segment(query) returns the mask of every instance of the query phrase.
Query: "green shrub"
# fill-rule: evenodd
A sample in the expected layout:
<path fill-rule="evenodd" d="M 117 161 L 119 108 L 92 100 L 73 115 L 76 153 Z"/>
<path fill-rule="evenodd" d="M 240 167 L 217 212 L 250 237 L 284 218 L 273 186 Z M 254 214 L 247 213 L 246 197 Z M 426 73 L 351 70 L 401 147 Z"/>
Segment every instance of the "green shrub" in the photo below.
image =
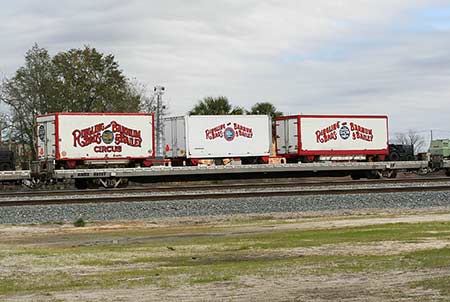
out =
<path fill-rule="evenodd" d="M 86 223 L 83 219 L 84 218 L 79 217 L 81 218 L 79 218 L 72 224 L 76 227 L 83 227 L 87 224 Z"/>

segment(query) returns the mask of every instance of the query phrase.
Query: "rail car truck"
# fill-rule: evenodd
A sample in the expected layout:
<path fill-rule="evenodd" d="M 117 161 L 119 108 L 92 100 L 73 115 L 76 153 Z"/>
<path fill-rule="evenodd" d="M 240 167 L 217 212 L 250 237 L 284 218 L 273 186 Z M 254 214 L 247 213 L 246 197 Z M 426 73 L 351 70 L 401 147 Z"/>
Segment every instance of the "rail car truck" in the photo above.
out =
<path fill-rule="evenodd" d="M 196 165 L 202 160 L 208 159 L 213 161 L 217 164 L 223 164 L 225 159 L 230 159 L 243 164 L 267 163 L 270 155 L 272 138 L 271 129 L 271 122 L 269 117 L 265 115 L 218 115 L 214 116 L 204 115 L 188 116 L 170 117 L 164 119 L 164 135 L 165 157 L 172 160 L 172 165 L 182 162 L 191 165 Z"/>
<path fill-rule="evenodd" d="M 276 119 L 276 147 L 277 155 L 285 157 L 291 162 L 338 161 L 370 161 L 385 160 L 389 152 L 388 141 L 388 116 L 335 115 L 296 115 L 290 116 L 280 117 Z"/>
<path fill-rule="evenodd" d="M 141 113 L 53 113 L 37 117 L 37 144 L 38 160 L 42 162 L 54 162 L 57 168 L 81 168 L 89 166 L 114 167 L 151 166 L 151 159 L 155 157 L 154 122 L 153 114 Z"/>

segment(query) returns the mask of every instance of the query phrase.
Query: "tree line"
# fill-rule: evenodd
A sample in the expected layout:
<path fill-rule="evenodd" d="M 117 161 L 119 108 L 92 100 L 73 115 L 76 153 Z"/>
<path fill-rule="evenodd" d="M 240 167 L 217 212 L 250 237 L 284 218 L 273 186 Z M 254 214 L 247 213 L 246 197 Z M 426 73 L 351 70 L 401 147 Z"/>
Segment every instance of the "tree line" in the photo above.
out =
<path fill-rule="evenodd" d="M 253 115 L 259 114 L 264 115 L 268 115 L 274 120 L 275 118 L 283 115 L 282 111 L 278 111 L 276 107 L 272 103 L 268 102 L 259 102 L 254 105 L 248 110 L 244 109 L 243 107 L 237 106 L 233 106 L 230 102 L 227 97 L 223 96 L 217 97 L 206 97 L 201 100 L 195 105 L 193 109 L 189 111 L 189 115 L 226 115 L 230 114 L 235 115 L 242 115 L 246 114 Z"/>

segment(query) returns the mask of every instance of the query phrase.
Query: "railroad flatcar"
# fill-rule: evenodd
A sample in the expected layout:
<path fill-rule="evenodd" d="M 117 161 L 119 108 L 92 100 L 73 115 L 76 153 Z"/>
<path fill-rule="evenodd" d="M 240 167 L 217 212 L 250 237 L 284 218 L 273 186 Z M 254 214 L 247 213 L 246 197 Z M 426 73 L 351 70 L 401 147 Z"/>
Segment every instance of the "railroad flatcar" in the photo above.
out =
<path fill-rule="evenodd" d="M 195 166 L 199 161 L 207 159 L 215 161 L 216 164 L 222 164 L 225 159 L 240 160 L 242 164 L 263 163 L 267 163 L 270 155 L 272 140 L 271 122 L 269 117 L 265 115 L 201 115 L 197 116 L 188 116 L 170 117 L 164 119 L 164 154 L 166 158 L 172 160 L 172 164 L 179 162 L 184 162 Z"/>
<path fill-rule="evenodd" d="M 155 157 L 154 122 L 153 114 L 141 113 L 72 113 L 72 112 L 46 114 L 37 117 L 37 146 L 38 160 L 42 162 L 54 161 L 56 168 L 77 168 L 91 166 L 104 166 L 108 167 L 119 166 L 151 166 L 151 159 Z"/>
<path fill-rule="evenodd" d="M 385 160 L 389 154 L 388 139 L 388 116 L 333 115 L 295 115 L 293 116 L 286 116 L 277 118 L 275 122 L 276 148 L 277 156 L 286 157 L 290 162 L 337 161 L 368 161 Z"/>

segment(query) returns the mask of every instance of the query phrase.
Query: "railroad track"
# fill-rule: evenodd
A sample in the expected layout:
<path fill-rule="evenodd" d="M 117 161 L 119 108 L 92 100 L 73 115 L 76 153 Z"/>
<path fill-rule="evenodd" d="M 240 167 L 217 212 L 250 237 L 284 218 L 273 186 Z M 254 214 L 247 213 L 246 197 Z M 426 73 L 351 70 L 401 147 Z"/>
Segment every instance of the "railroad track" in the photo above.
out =
<path fill-rule="evenodd" d="M 374 184 L 402 184 L 444 182 L 450 182 L 450 177 L 427 177 L 429 178 L 393 179 L 355 180 L 346 180 L 304 181 L 259 182 L 236 183 L 226 184 L 205 184 L 195 185 L 197 184 L 183 185 L 176 184 L 168 185 L 162 185 L 143 187 L 137 187 L 110 189 L 65 190 L 57 190 L 22 191 L 0 192 L 0 198 L 19 197 L 59 196 L 74 195 L 106 195 L 114 193 L 141 193 L 164 192 L 196 191 L 244 189 L 254 189 L 271 187 L 284 188 L 291 188 L 296 187 L 303 188 L 325 186 L 367 185 Z"/>
<path fill-rule="evenodd" d="M 264 197 L 299 196 L 328 195 L 368 194 L 391 193 L 450 191 L 450 182 L 448 178 L 442 178 L 441 183 L 445 180 L 448 184 L 428 186 L 415 185 L 398 187 L 369 187 L 335 188 L 300 190 L 261 190 L 234 192 L 223 192 L 197 193 L 180 194 L 180 187 L 172 188 L 171 191 L 178 194 L 165 194 L 155 195 L 143 194 L 125 195 L 129 192 L 120 192 L 125 194 L 118 196 L 109 190 L 109 191 L 82 191 L 84 196 L 74 195 L 71 197 L 60 197 L 60 193 L 49 196 L 47 192 L 46 198 L 25 200 L 25 199 L 6 200 L 0 201 L 0 207 L 17 206 L 47 205 L 68 204 L 105 203 L 128 202 L 145 202 L 158 201 L 204 199 L 222 199 Z M 376 183 L 385 183 L 378 181 L 360 181 L 355 184 L 355 182 L 331 182 L 309 183 L 300 183 L 306 186 L 326 186 L 330 183 L 333 185 L 350 185 Z M 413 181 L 409 180 L 399 181 L 388 180 L 387 183 L 406 183 L 410 184 L 421 183 L 425 181 Z M 222 186 L 207 185 L 209 186 L 189 186 L 190 190 L 202 188 L 222 188 Z M 147 188 L 146 190 L 138 193 L 150 193 L 154 188 Z M 257 189 L 263 185 L 266 189 L 268 185 L 274 186 L 266 183 L 254 188 Z M 438 180 L 424 179 L 427 182 L 435 182 Z M 286 186 L 292 186 L 295 184 L 289 183 L 285 183 Z M 89 192 L 92 196 L 85 196 Z M 226 189 L 230 190 L 229 184 Z M 249 188 L 248 184 L 245 189 Z"/>

